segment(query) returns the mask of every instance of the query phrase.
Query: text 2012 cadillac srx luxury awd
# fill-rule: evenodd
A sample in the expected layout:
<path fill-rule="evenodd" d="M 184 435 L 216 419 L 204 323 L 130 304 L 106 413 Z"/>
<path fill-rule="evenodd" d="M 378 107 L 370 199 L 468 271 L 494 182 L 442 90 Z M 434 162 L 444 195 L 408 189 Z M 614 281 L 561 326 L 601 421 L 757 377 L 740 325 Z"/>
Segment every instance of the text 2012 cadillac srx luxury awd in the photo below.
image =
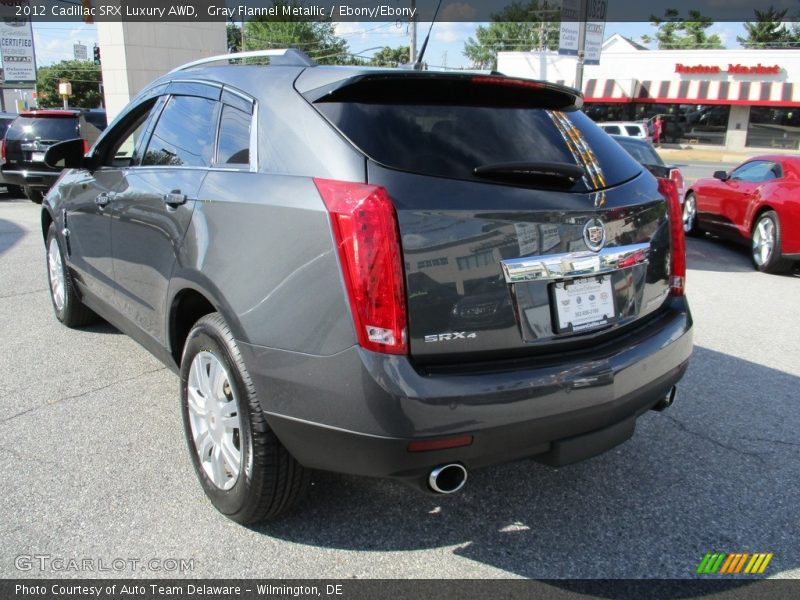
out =
<path fill-rule="evenodd" d="M 557 466 L 594 456 L 630 438 L 641 413 L 670 405 L 692 352 L 692 320 L 684 293 L 685 264 L 682 219 L 674 183 L 654 178 L 579 110 L 583 98 L 572 88 L 504 76 L 319 66 L 292 50 L 259 52 L 260 64 L 231 64 L 231 55 L 191 63 L 153 82 L 130 103 L 85 155 L 82 140 L 62 142 L 47 151 L 46 163 L 66 167 L 43 204 L 42 223 L 53 304 L 58 320 L 74 328 L 98 314 L 139 342 L 180 375 L 180 398 L 187 441 L 199 480 L 216 508 L 239 523 L 256 522 L 288 510 L 301 496 L 311 469 L 399 479 L 439 494 L 462 488 L 469 470 L 527 457 Z"/>

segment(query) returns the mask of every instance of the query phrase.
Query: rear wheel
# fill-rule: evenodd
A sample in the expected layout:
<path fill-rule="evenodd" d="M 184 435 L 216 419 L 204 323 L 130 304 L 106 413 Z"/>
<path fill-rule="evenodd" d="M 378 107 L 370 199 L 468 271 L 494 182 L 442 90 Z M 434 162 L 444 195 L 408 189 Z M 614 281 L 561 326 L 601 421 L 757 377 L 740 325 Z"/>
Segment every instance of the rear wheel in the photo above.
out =
<path fill-rule="evenodd" d="M 24 187 L 24 195 L 30 200 L 35 203 L 40 204 L 43 202 L 44 194 L 42 190 L 34 188 L 28 187 Z"/>
<path fill-rule="evenodd" d="M 697 209 L 696 198 L 693 193 L 689 193 L 685 197 L 683 205 L 683 222 L 684 232 L 688 235 L 699 235 L 701 232 L 697 224 Z"/>
<path fill-rule="evenodd" d="M 60 322 L 69 327 L 79 327 L 90 323 L 96 319 L 96 315 L 82 303 L 75 291 L 74 282 L 64 262 L 60 243 L 56 234 L 55 226 L 51 224 L 49 228 L 46 242 L 47 246 L 47 264 L 50 293 L 55 315 Z"/>
<path fill-rule="evenodd" d="M 283 446 L 267 424 L 254 388 L 232 333 L 219 313 L 212 313 L 199 319 L 188 335 L 181 363 L 181 394 L 184 428 L 194 467 L 205 493 L 218 510 L 236 522 L 247 524 L 269 519 L 291 509 L 301 497 L 309 481 L 309 472 L 298 463 Z"/>
<path fill-rule="evenodd" d="M 17 185 L 5 185 L 8 194 L 15 197 L 24 196 L 24 191 L 22 187 Z"/>
<path fill-rule="evenodd" d="M 767 211 L 758 216 L 751 233 L 752 251 L 751 255 L 754 265 L 759 271 L 776 274 L 788 272 L 793 266 L 792 261 L 782 258 L 780 221 L 777 214 L 773 211 Z"/>

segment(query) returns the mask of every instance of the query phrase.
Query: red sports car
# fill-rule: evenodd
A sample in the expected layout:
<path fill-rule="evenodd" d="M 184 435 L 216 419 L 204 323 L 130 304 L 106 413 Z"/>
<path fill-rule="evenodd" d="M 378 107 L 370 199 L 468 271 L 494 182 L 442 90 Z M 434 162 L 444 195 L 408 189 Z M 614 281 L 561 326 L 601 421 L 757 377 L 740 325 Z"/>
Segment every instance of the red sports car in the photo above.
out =
<path fill-rule="evenodd" d="M 705 231 L 751 244 L 753 262 L 758 270 L 771 273 L 787 272 L 792 269 L 794 261 L 800 261 L 800 156 L 766 155 L 750 159 L 729 172 L 716 170 L 712 178 L 698 180 L 687 190 L 684 205 L 684 221 L 686 233 L 695 234 Z"/>

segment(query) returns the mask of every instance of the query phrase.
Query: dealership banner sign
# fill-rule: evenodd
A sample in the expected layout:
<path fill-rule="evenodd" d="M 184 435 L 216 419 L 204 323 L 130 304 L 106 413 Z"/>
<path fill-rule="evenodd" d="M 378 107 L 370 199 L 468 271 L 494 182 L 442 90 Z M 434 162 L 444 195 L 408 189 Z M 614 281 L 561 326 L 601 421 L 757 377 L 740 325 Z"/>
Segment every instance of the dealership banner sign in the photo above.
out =
<path fill-rule="evenodd" d="M 601 47 L 603 42 L 607 5 L 606 0 L 562 0 L 559 51 L 559 55 L 578 55 L 579 28 L 582 24 L 583 3 L 586 3 L 586 26 L 584 65 L 600 64 Z"/>
<path fill-rule="evenodd" d="M 36 68 L 32 27 L 30 17 L 16 16 L 5 11 L 0 20 L 0 56 L 2 56 L 2 66 L 6 85 L 23 85 L 36 83 Z M 16 0 L 15 5 L 29 5 L 28 0 Z"/>

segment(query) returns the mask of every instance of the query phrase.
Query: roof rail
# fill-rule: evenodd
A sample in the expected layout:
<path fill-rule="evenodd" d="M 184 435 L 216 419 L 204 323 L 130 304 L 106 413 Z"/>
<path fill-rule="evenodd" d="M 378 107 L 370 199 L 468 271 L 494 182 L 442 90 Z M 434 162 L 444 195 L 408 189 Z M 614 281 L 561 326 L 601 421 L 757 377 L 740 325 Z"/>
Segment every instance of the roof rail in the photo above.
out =
<path fill-rule="evenodd" d="M 241 59 L 270 57 L 270 65 L 281 66 L 313 66 L 316 64 L 307 54 L 300 50 L 293 48 L 286 49 L 269 49 L 225 54 L 208 57 L 184 64 L 169 72 L 172 73 L 197 67 L 216 62 L 229 61 Z"/>

